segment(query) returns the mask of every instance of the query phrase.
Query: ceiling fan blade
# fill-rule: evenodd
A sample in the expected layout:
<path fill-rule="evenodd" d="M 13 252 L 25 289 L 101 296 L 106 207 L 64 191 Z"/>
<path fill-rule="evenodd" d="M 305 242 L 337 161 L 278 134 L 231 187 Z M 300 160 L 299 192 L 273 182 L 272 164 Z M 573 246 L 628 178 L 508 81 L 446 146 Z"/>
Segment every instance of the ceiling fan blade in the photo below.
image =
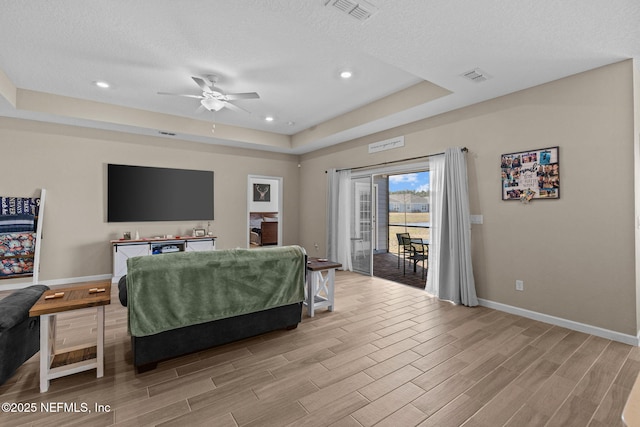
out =
<path fill-rule="evenodd" d="M 218 80 L 217 76 L 207 76 L 208 80 L 203 78 L 192 76 L 193 81 L 203 90 L 202 95 L 179 94 L 164 92 L 159 92 L 157 94 L 177 96 L 199 99 L 201 99 L 199 111 L 203 108 L 210 111 L 218 111 L 225 107 L 238 112 L 242 111 L 251 114 L 249 111 L 231 102 L 235 100 L 250 99 L 256 99 L 261 97 L 256 92 L 238 93 L 227 94 L 222 90 L 215 86 Z"/>
<path fill-rule="evenodd" d="M 197 77 L 192 77 L 192 78 L 201 89 L 205 92 L 212 92 L 211 86 L 201 78 Z"/>
<path fill-rule="evenodd" d="M 200 95 L 181 94 L 170 93 L 164 92 L 157 92 L 158 94 L 163 95 L 167 95 L 184 97 L 195 98 L 199 99 L 203 99 L 204 97 Z"/>
<path fill-rule="evenodd" d="M 251 99 L 255 99 L 260 98 L 258 94 L 259 93 L 253 92 L 250 93 L 235 93 L 227 94 L 225 95 L 228 100 Z"/>
<path fill-rule="evenodd" d="M 230 102 L 225 102 L 225 107 L 237 112 L 245 112 L 251 114 L 249 111 L 243 108 L 233 104 Z"/>

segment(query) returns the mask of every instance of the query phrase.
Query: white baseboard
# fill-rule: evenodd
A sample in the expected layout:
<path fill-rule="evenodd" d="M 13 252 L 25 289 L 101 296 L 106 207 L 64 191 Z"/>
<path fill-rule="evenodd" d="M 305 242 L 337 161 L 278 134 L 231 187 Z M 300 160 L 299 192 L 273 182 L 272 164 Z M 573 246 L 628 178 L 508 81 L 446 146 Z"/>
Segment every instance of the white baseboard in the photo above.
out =
<path fill-rule="evenodd" d="M 103 280 L 107 280 L 111 279 L 112 275 L 110 274 L 101 274 L 103 275 L 86 276 L 69 278 L 46 280 L 41 280 L 37 283 L 51 287 L 74 284 L 78 283 L 96 281 Z M 5 286 L 0 286 L 0 291 L 22 289 L 34 284 L 30 281 L 28 282 L 24 282 L 12 283 Z"/>
<path fill-rule="evenodd" d="M 634 336 L 586 324 L 557 317 L 516 307 L 479 298 L 478 300 L 480 305 L 486 307 L 531 319 L 577 331 L 635 346 L 640 346 L 640 336 Z"/>

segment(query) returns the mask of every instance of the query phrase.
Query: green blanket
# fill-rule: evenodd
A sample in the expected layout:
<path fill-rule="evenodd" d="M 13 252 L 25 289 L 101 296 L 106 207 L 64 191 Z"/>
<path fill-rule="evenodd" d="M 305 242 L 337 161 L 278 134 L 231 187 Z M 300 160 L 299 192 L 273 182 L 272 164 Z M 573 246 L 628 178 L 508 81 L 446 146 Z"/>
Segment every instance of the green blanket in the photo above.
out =
<path fill-rule="evenodd" d="M 304 250 L 297 246 L 174 253 L 130 258 L 127 262 L 128 324 L 131 336 L 146 336 L 172 329 L 258 311 L 304 301 L 304 277 L 305 263 Z"/>

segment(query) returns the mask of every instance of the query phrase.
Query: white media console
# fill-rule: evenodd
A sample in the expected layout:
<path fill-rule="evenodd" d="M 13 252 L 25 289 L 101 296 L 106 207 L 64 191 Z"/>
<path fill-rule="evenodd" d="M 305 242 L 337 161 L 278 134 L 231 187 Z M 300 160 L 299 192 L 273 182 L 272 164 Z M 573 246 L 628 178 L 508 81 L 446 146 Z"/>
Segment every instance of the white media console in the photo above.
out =
<path fill-rule="evenodd" d="M 208 236 L 204 237 L 190 237 L 166 239 L 162 238 L 131 240 L 111 240 L 113 259 L 112 257 L 113 270 L 112 283 L 117 283 L 122 276 L 127 274 L 127 259 L 138 256 L 146 256 L 166 253 L 186 251 L 206 251 L 215 250 L 216 237 Z"/>

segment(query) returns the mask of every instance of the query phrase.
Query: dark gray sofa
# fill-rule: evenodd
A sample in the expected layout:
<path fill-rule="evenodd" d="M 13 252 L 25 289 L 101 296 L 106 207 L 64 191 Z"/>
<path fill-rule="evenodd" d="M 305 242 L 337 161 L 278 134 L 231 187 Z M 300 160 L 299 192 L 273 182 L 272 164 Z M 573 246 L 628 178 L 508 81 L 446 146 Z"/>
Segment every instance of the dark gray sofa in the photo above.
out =
<path fill-rule="evenodd" d="M 295 329 L 301 320 L 302 314 L 302 302 L 251 313 L 212 321 L 141 337 L 131 336 L 133 359 L 133 364 L 139 374 L 157 368 L 157 362 L 199 351 L 280 329 Z M 127 288 L 126 275 L 121 277 L 118 284 L 120 301 L 123 306 L 127 306 Z"/>
<path fill-rule="evenodd" d="M 4 384 L 16 371 L 21 365 L 39 351 L 40 345 L 40 317 L 29 317 L 29 311 L 42 294 L 50 288 L 44 285 L 34 285 L 19 290 L 0 300 L 0 385 Z"/>
<path fill-rule="evenodd" d="M 128 274 L 119 281 L 119 299 L 128 310 L 128 328 L 132 341 L 133 364 L 139 372 L 154 368 L 157 362 L 280 329 L 295 329 L 301 320 L 306 269 L 306 255 L 303 248 L 295 246 L 265 248 L 188 252 L 128 258 Z"/>

